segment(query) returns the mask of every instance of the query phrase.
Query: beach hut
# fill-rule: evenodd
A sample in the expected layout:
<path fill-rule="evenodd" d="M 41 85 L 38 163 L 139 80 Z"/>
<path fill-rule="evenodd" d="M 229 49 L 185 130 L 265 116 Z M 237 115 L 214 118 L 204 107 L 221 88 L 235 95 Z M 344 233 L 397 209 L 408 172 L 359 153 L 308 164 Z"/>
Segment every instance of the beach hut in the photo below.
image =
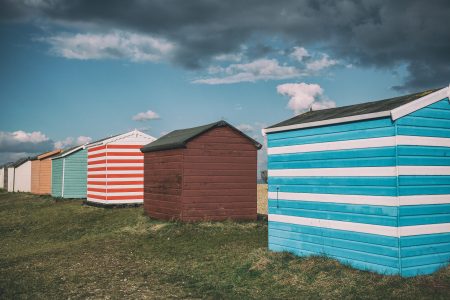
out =
<path fill-rule="evenodd" d="M 9 192 L 30 192 L 31 186 L 31 167 L 30 156 L 25 158 L 21 158 L 15 162 L 7 164 L 7 171 L 4 171 L 6 175 L 5 189 Z"/>
<path fill-rule="evenodd" d="M 31 162 L 31 192 L 34 194 L 51 194 L 51 184 L 52 174 L 51 169 L 52 167 L 51 162 L 52 164 L 51 158 L 61 153 L 63 151 L 59 149 L 47 152 L 46 152 L 35 157 Z"/>
<path fill-rule="evenodd" d="M 87 151 L 85 145 L 74 147 L 64 151 L 60 154 L 52 158 L 52 197 L 71 198 L 86 198 L 87 180 Z"/>
<path fill-rule="evenodd" d="M 6 189 L 7 191 L 8 183 L 8 165 L 9 167 L 12 163 L 13 162 L 9 162 L 7 163 L 6 163 L 1 166 L 0 167 L 0 188 L 2 189 Z"/>
<path fill-rule="evenodd" d="M 139 150 L 142 146 L 155 140 L 155 138 L 136 130 L 130 132 L 110 137 L 91 143 L 86 146 L 88 153 L 87 190 L 87 204 L 106 206 L 111 205 L 119 205 L 142 204 L 143 200 L 143 155 Z"/>
<path fill-rule="evenodd" d="M 268 144 L 269 234 L 269 249 L 276 251 L 288 251 L 301 256 L 310 255 L 327 255 L 360 269 L 371 270 L 381 273 L 408 276 L 431 273 L 448 263 L 450 259 L 450 116 L 449 87 L 384 100 L 342 107 L 307 112 L 265 129 Z"/>
<path fill-rule="evenodd" d="M 151 217 L 161 219 L 174 219 L 186 221 L 238 219 L 243 220 L 255 220 L 257 215 L 257 150 L 261 148 L 261 144 L 252 139 L 225 121 L 221 121 L 197 127 L 175 130 L 140 149 L 144 154 L 144 211 Z"/>

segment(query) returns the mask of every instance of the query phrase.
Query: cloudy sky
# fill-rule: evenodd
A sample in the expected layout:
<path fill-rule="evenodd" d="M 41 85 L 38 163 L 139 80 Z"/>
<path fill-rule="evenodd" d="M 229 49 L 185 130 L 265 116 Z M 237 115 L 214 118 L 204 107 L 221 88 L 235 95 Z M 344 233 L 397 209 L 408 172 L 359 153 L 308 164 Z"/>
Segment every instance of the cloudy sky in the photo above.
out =
<path fill-rule="evenodd" d="M 125 1 L 59 0 L 0 0 L 0 163 L 59 147 L 65 147 L 137 128 L 156 137 L 175 129 L 195 126 L 221 119 L 225 119 L 261 141 L 260 129 L 312 108 L 319 109 L 381 99 L 447 85 L 450 80 L 450 5 L 448 1 L 334 1 L 210 0 L 198 1 L 170 0 L 148 1 Z M 265 158 L 261 155 L 261 166 Z"/>

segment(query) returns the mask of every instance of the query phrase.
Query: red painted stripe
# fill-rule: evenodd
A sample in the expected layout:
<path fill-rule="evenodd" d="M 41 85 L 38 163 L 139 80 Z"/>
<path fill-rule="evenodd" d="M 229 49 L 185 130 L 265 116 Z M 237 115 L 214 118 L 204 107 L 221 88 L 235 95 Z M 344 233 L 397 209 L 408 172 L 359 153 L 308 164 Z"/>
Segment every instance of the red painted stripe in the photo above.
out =
<path fill-rule="evenodd" d="M 100 160 L 96 161 L 88 162 L 88 165 L 102 164 L 106 163 L 106 160 Z"/>
<path fill-rule="evenodd" d="M 92 188 L 88 188 L 88 191 L 96 192 L 100 192 L 104 193 L 108 192 L 109 193 L 115 193 L 132 192 L 144 192 L 144 189 L 142 188 L 129 188 L 111 189 Z"/>
<path fill-rule="evenodd" d="M 91 194 L 87 194 L 87 197 L 90 198 L 105 200 L 106 200 L 106 196 L 95 195 Z"/>
<path fill-rule="evenodd" d="M 105 153 L 99 153 L 97 154 L 88 154 L 88 159 L 93 158 L 101 157 L 106 156 Z"/>
<path fill-rule="evenodd" d="M 135 170 L 138 171 L 142 171 L 145 169 L 142 167 L 129 167 L 123 166 L 125 167 L 99 167 L 89 168 L 88 171 L 125 171 L 131 171 Z"/>
<path fill-rule="evenodd" d="M 144 182 L 142 181 L 115 181 L 111 182 L 97 181 L 88 181 L 87 184 L 90 185 L 133 185 L 144 184 Z"/>
<path fill-rule="evenodd" d="M 108 163 L 142 163 L 145 161 L 142 159 L 108 159 Z"/>
<path fill-rule="evenodd" d="M 129 178 L 144 177 L 142 173 L 140 174 L 94 174 L 88 175 L 88 178 Z"/>
<path fill-rule="evenodd" d="M 113 149 L 139 149 L 143 147 L 143 145 L 108 145 L 108 148 Z"/>
<path fill-rule="evenodd" d="M 108 152 L 107 155 L 108 157 L 113 156 L 142 156 L 143 158 L 143 153 L 139 152 Z"/>
<path fill-rule="evenodd" d="M 108 198 L 107 200 L 139 200 L 143 200 L 143 195 L 130 195 L 126 196 L 110 196 L 106 197 Z"/>
<path fill-rule="evenodd" d="M 105 149 L 106 149 L 106 146 L 102 145 L 104 146 L 99 146 L 93 147 L 88 149 L 88 153 L 94 151 Z"/>

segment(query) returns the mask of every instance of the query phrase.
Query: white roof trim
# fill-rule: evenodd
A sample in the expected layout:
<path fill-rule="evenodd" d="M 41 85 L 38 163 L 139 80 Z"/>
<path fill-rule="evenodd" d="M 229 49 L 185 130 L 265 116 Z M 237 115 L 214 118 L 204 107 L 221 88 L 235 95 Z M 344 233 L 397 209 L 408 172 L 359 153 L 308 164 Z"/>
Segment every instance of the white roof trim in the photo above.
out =
<path fill-rule="evenodd" d="M 327 125 L 354 121 L 384 117 L 392 115 L 390 111 L 384 111 L 382 112 L 372 113 L 339 118 L 313 122 L 284 126 L 273 128 L 269 128 L 263 129 L 264 133 L 268 133 L 275 132 L 297 129 Z"/>
<path fill-rule="evenodd" d="M 437 102 L 448 97 L 449 95 L 449 87 L 447 87 L 427 95 L 418 99 L 396 108 L 391 111 L 392 120 L 396 120 L 420 109 Z"/>
<path fill-rule="evenodd" d="M 119 140 L 132 135 L 134 134 L 139 135 L 143 137 L 153 141 L 157 139 L 153 137 L 135 129 L 135 130 L 116 136 L 109 138 L 99 142 L 95 142 L 90 144 L 87 144 L 86 147 L 88 148 L 101 145 L 105 145 L 112 142 Z"/>
<path fill-rule="evenodd" d="M 365 114 L 346 117 L 313 122 L 269 128 L 262 129 L 263 135 L 268 133 L 292 130 L 313 127 L 356 121 L 390 116 L 394 121 L 402 117 L 411 113 L 448 97 L 450 102 L 450 85 L 447 87 L 432 93 L 389 111 L 385 111 L 374 113 Z"/>
<path fill-rule="evenodd" d="M 85 149 L 87 144 L 82 144 L 84 145 L 81 145 L 73 149 L 72 150 L 62 154 L 63 155 L 56 156 L 58 157 L 51 158 L 51 160 L 58 159 L 69 155 L 70 154 L 71 154 L 81 149 Z"/>

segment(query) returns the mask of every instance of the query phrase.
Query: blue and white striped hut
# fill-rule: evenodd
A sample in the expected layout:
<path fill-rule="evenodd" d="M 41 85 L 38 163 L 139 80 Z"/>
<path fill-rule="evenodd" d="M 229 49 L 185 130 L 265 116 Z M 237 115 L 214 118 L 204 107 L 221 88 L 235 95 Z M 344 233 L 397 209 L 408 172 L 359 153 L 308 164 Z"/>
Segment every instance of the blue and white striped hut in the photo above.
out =
<path fill-rule="evenodd" d="M 450 114 L 449 87 L 390 99 L 336 108 L 307 112 L 265 129 L 268 145 L 269 223 L 269 248 L 274 251 L 288 251 L 302 256 L 311 255 L 324 255 L 335 258 L 359 269 L 370 270 L 385 274 L 399 274 L 403 276 L 412 276 L 431 273 L 448 263 L 450 259 Z"/>

